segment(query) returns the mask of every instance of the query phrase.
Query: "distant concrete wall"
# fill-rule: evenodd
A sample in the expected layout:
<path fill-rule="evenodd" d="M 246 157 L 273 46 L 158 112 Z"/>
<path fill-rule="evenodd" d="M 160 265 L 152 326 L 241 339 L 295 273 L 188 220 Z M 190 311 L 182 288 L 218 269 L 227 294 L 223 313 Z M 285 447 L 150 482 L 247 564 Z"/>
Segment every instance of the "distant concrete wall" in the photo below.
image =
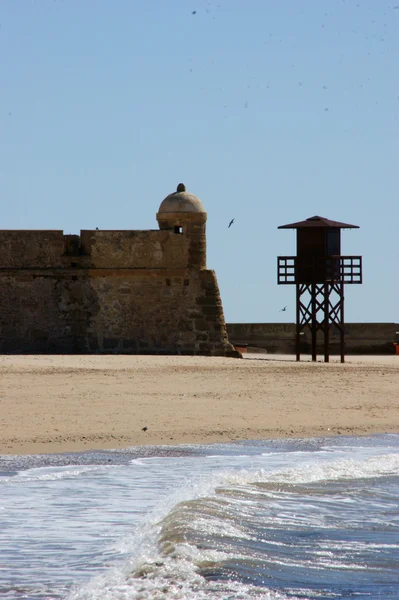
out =
<path fill-rule="evenodd" d="M 230 342 L 234 344 L 246 344 L 250 346 L 263 348 L 272 353 L 283 353 L 294 354 L 296 350 L 295 345 L 295 338 L 296 326 L 292 323 L 285 324 L 281 323 L 227 323 L 227 331 Z M 345 328 L 345 345 L 347 354 L 392 354 L 396 352 L 392 342 L 398 341 L 399 324 L 391 323 L 346 323 Z M 339 333 L 335 328 L 331 328 L 330 352 L 339 354 Z M 311 342 L 310 332 L 307 327 L 301 340 L 301 352 L 310 354 Z M 321 335 L 317 338 L 320 342 L 319 351 L 323 351 L 321 340 Z"/>
<path fill-rule="evenodd" d="M 264 348 L 273 353 L 290 353 L 294 351 L 295 333 L 295 325 L 290 324 L 272 323 L 226 323 L 227 331 L 229 339 L 232 344 L 246 344 L 250 346 Z"/>

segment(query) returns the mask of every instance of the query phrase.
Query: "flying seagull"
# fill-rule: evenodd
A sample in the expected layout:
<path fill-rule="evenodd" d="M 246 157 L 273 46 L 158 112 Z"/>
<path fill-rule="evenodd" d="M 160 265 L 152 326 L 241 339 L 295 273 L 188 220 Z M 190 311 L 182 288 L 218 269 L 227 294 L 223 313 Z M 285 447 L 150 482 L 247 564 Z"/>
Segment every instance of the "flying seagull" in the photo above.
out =
<path fill-rule="evenodd" d="M 279 312 L 285 312 L 287 308 L 287 306 L 283 307 L 282 310 L 281 308 Z"/>
<path fill-rule="evenodd" d="M 234 223 L 235 219 L 233 218 L 229 223 L 228 228 L 230 228 L 233 223 Z"/>

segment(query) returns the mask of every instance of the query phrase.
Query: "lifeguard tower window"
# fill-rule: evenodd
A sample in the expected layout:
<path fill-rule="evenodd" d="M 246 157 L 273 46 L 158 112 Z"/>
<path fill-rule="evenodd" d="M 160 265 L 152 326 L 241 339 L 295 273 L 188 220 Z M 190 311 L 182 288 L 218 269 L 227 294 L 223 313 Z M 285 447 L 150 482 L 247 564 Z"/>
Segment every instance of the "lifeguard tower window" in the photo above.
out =
<path fill-rule="evenodd" d="M 181 226 L 174 226 L 174 233 L 181 234 L 183 233 L 183 230 Z"/>
<path fill-rule="evenodd" d="M 327 256 L 340 255 L 340 231 L 338 228 L 334 229 L 326 229 L 326 246 L 327 244 L 326 252 Z"/>

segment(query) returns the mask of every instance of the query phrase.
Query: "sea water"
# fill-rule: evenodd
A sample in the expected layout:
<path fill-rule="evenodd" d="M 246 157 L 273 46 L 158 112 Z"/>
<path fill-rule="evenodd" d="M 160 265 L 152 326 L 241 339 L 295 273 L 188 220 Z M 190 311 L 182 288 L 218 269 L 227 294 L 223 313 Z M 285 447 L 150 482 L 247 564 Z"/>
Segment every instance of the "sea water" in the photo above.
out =
<path fill-rule="evenodd" d="M 153 447 L 114 451 L 0 458 L 0 597 L 4 599 L 133 600 L 311 599 L 399 599 L 399 435 L 385 435 L 373 437 L 259 441 L 203 446 Z"/>

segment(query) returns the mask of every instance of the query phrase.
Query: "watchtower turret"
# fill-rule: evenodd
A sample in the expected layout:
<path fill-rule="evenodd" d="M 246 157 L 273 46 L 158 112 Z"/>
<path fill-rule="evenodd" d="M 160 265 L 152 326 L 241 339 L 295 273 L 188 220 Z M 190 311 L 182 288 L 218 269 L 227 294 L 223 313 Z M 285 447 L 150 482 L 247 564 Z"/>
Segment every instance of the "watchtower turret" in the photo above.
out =
<path fill-rule="evenodd" d="M 187 267 L 191 269 L 206 269 L 206 226 L 207 214 L 201 200 L 193 194 L 187 192 L 184 184 L 180 183 L 177 187 L 176 192 L 168 195 L 162 202 L 156 216 L 160 229 L 173 231 L 177 235 L 181 234 L 186 235 L 189 242 L 189 254 Z"/>

